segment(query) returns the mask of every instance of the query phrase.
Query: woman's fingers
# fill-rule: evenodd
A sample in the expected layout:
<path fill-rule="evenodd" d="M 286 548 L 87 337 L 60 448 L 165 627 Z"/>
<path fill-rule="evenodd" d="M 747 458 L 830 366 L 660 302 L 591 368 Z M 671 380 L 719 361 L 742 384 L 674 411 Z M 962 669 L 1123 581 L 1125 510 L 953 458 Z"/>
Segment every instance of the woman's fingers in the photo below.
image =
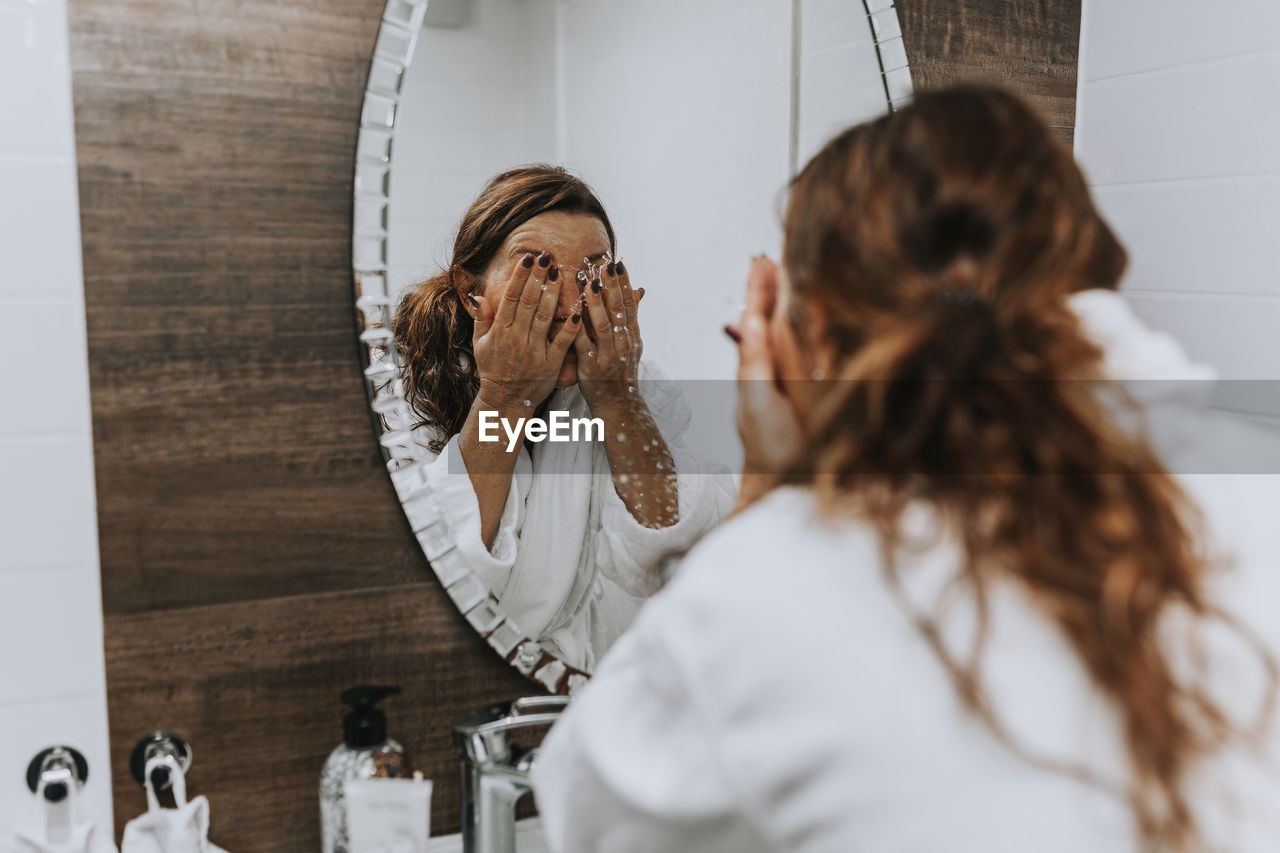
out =
<path fill-rule="evenodd" d="M 613 343 L 616 356 L 623 358 L 627 357 L 633 341 L 638 339 L 638 331 L 633 325 L 625 304 L 621 279 L 616 264 L 612 262 L 605 265 L 602 276 L 604 302 L 613 336 Z"/>
<path fill-rule="evenodd" d="M 570 346 L 574 346 L 579 338 L 586 342 L 586 336 L 583 332 L 580 309 L 575 308 L 568 321 L 564 323 L 550 343 L 549 348 L 552 362 L 561 363 Z"/>
<path fill-rule="evenodd" d="M 741 338 L 739 346 L 739 378 L 744 379 L 774 380 L 775 370 L 768 327 L 776 293 L 776 266 L 766 258 L 753 259 L 748 276 L 747 291 L 742 318 L 736 330 Z"/>
<path fill-rule="evenodd" d="M 590 370 L 594 368 L 595 360 L 595 342 L 591 340 L 586 332 L 590 320 L 586 314 L 581 314 L 582 322 L 574 328 L 580 329 L 580 333 L 574 335 L 572 341 L 573 351 L 577 352 L 577 369 L 581 375 L 583 369 Z M 571 319 L 565 326 L 572 325 L 573 321 Z"/>
<path fill-rule="evenodd" d="M 622 327 L 626 325 L 626 311 L 622 293 L 622 289 L 615 264 L 610 262 L 602 266 L 601 277 L 603 292 L 604 304 L 613 326 Z"/>
<path fill-rule="evenodd" d="M 493 323 L 503 329 L 509 327 L 514 320 L 519 306 L 520 296 L 536 262 L 536 256 L 530 253 L 525 255 L 515 266 L 510 275 L 501 294 L 497 296 L 497 303 Z"/>
<path fill-rule="evenodd" d="M 777 268 L 773 261 L 762 255 L 752 259 L 748 275 L 746 296 L 744 302 L 744 318 L 749 313 L 759 314 L 767 320 L 771 317 L 776 300 L 777 290 Z"/>
<path fill-rule="evenodd" d="M 487 333 L 494 323 L 494 316 L 491 304 L 485 297 L 465 294 L 464 298 L 470 305 L 469 312 L 473 318 L 473 349 L 476 342 Z"/>
<path fill-rule="evenodd" d="M 613 337 L 612 326 L 604 298 L 604 286 L 601 279 L 597 279 L 589 285 L 584 293 L 586 312 L 584 320 L 590 323 L 590 327 L 595 340 L 595 346 L 602 352 L 613 345 Z"/>
<path fill-rule="evenodd" d="M 515 315 L 510 325 L 510 331 L 520 339 L 526 340 L 530 338 L 535 316 L 548 288 L 546 284 L 551 264 L 551 254 L 545 251 L 538 256 L 518 297 Z M 544 327 L 542 340 L 545 340 L 546 331 Z"/>
<path fill-rule="evenodd" d="M 562 283 L 558 265 L 552 264 L 546 270 L 545 280 L 541 285 L 541 296 L 533 317 L 529 332 L 529 341 L 536 345 L 547 341 L 550 328 L 555 318 L 559 302 Z"/>
<path fill-rule="evenodd" d="M 638 294 L 631 286 L 628 272 L 622 262 L 618 261 L 616 265 L 616 272 L 626 325 L 629 329 L 636 329 Z"/>

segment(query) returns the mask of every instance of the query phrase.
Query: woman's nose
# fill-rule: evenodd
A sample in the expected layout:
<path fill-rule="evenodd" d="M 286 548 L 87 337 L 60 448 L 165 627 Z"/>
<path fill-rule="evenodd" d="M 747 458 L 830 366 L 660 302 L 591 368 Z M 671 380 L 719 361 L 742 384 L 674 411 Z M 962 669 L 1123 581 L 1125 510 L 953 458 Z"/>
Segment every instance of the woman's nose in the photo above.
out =
<path fill-rule="evenodd" d="M 557 320 L 562 319 L 566 319 L 572 312 L 579 298 L 580 293 L 578 287 L 570 280 L 565 282 L 562 286 L 557 305 Z"/>

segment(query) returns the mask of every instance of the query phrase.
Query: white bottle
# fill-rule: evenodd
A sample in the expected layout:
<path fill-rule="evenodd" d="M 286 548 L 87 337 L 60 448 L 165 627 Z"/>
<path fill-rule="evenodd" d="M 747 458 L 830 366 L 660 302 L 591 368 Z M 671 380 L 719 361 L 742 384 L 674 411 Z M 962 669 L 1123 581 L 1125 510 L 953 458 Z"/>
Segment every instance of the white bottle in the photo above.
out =
<path fill-rule="evenodd" d="M 414 779 L 371 779 L 347 782 L 345 787 L 350 853 L 426 853 L 429 838 L 432 783 L 422 779 L 421 773 L 414 773 Z"/>
<path fill-rule="evenodd" d="M 411 770 L 404 748 L 386 735 L 386 715 L 376 705 L 382 698 L 401 692 L 399 687 L 371 686 L 357 686 L 344 692 L 340 700 L 354 709 L 344 718 L 344 742 L 334 749 L 323 767 L 319 784 L 322 853 L 345 853 L 349 852 L 344 787 L 347 782 L 375 778 L 394 778 L 409 777 Z"/>

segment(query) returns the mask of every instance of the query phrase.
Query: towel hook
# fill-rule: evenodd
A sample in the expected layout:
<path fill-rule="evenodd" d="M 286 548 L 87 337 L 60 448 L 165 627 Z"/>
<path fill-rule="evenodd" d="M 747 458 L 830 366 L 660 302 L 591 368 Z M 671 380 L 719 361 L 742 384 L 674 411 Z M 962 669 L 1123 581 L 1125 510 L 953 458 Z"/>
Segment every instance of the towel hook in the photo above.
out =
<path fill-rule="evenodd" d="M 167 757 L 172 759 L 177 769 L 185 775 L 192 763 L 192 750 L 186 740 L 179 735 L 164 731 L 155 731 L 139 740 L 135 745 L 130 756 L 129 765 L 131 774 L 137 782 L 145 787 L 147 783 L 148 764 L 150 764 L 150 786 L 157 792 L 168 789 L 173 781 L 173 774 L 167 762 L 153 762 L 152 759 Z"/>
<path fill-rule="evenodd" d="M 27 785 L 32 793 L 41 794 L 49 803 L 57 803 L 65 799 L 71 792 L 68 786 L 69 782 L 75 783 L 77 789 L 86 783 L 88 775 L 88 765 L 84 755 L 74 748 L 63 745 L 56 745 L 43 750 L 34 757 L 28 766 L 26 776 Z"/>

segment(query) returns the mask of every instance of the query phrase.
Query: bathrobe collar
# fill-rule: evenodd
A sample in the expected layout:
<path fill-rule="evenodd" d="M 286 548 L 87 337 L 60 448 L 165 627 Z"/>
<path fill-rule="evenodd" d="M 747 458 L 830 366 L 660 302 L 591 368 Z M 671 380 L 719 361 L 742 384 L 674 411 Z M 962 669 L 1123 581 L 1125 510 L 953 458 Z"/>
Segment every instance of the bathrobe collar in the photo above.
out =
<path fill-rule="evenodd" d="M 1137 315 L 1128 301 L 1118 292 L 1100 289 L 1089 289 L 1068 296 L 1068 304 L 1080 321 L 1083 332 L 1102 349 L 1104 375 L 1114 380 L 1213 380 L 1217 375 L 1212 368 L 1192 360 L 1177 340 L 1170 335 L 1150 328 Z"/>

